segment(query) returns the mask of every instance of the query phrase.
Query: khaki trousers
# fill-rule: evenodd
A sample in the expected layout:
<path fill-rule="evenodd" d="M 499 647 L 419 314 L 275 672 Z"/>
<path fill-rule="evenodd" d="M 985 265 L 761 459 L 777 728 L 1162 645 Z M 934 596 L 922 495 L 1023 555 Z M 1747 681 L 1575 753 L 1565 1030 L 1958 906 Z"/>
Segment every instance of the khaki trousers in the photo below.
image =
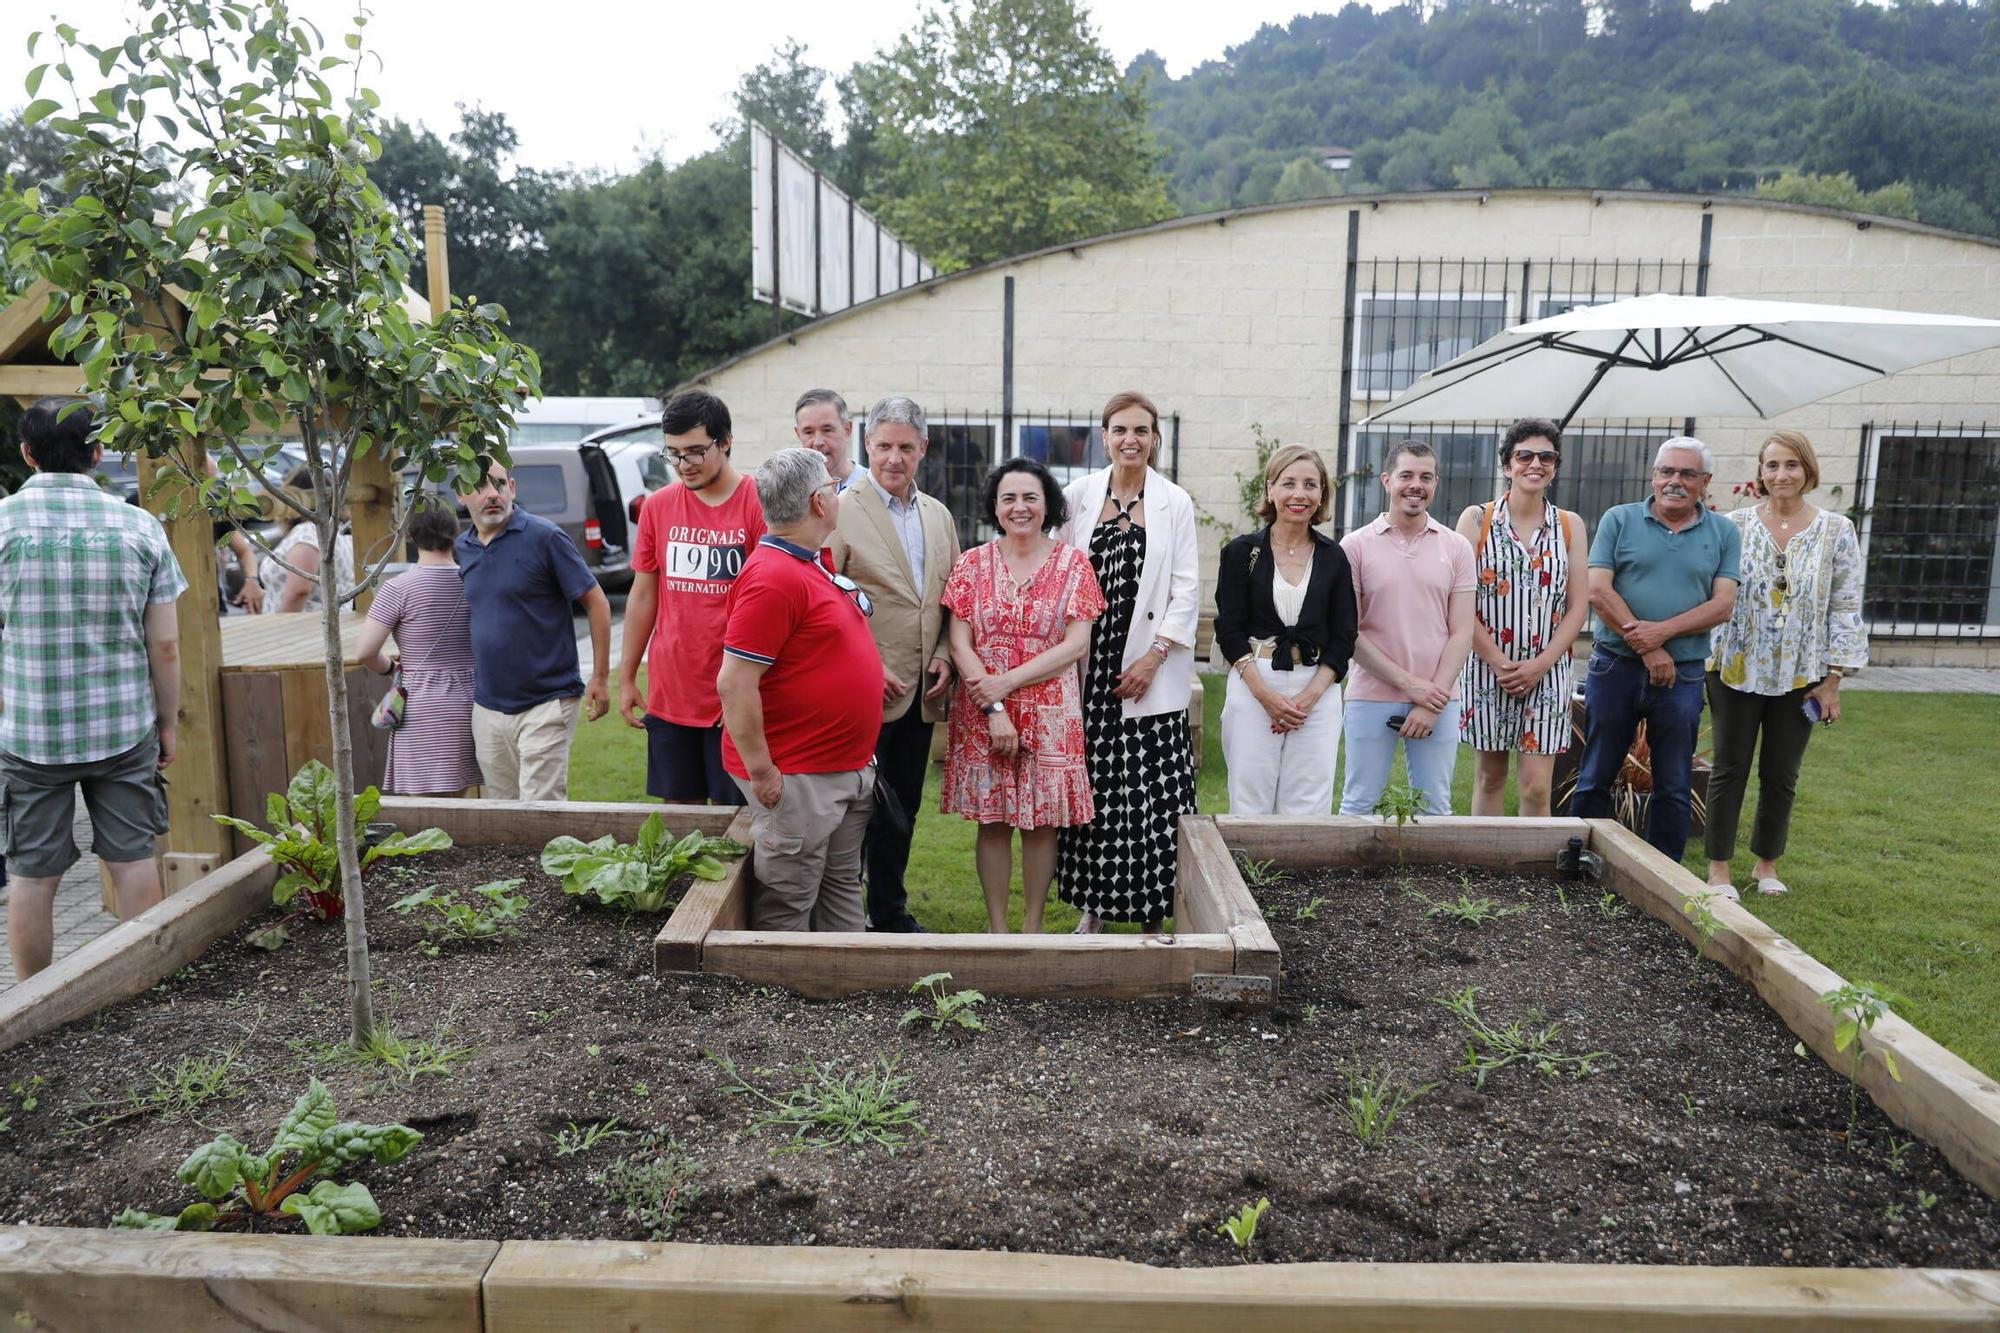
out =
<path fill-rule="evenodd" d="M 518 714 L 499 713 L 474 704 L 472 726 L 476 755 L 482 774 L 482 795 L 485 799 L 556 801 L 567 800 L 567 771 L 571 742 L 580 717 L 580 698 L 570 697 L 547 701 Z"/>
<path fill-rule="evenodd" d="M 876 764 L 872 761 L 860 771 L 823 774 L 785 774 L 778 807 L 766 807 L 758 800 L 747 779 L 735 778 L 752 811 L 752 868 L 758 887 L 751 900 L 750 927 L 762 931 L 861 931 L 866 928 L 861 877 L 863 843 L 873 807 Z"/>

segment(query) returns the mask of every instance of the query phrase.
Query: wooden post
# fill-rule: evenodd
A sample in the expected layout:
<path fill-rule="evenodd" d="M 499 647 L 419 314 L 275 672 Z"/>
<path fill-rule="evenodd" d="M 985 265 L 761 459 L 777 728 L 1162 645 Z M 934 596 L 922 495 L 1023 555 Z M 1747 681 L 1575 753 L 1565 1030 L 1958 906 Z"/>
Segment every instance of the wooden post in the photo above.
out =
<path fill-rule="evenodd" d="M 427 294 L 433 322 L 441 317 L 450 300 L 450 287 L 447 233 L 444 208 L 440 205 L 428 204 L 424 206 L 426 258 Z"/>
<path fill-rule="evenodd" d="M 225 832 L 210 816 L 230 810 L 219 674 L 221 669 L 220 606 L 213 521 L 184 487 L 169 486 L 156 497 L 150 492 L 163 471 L 161 461 L 142 456 L 138 461 L 140 495 L 149 510 L 157 513 L 161 502 L 178 493 L 182 501 L 177 516 L 163 520 L 172 549 L 190 586 L 176 604 L 182 684 L 178 717 L 176 760 L 168 770 L 169 831 L 165 837 L 165 886 L 169 892 L 217 869 L 230 855 Z M 191 440 L 182 444 L 182 456 L 199 475 L 203 445 Z"/>

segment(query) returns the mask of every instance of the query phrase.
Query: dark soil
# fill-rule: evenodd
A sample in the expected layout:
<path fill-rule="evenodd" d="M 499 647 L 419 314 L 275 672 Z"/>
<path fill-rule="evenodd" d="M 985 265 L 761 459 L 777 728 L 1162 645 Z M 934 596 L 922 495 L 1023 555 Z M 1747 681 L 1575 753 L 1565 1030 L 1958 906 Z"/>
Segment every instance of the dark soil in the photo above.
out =
<path fill-rule="evenodd" d="M 464 848 L 423 860 L 413 879 L 384 878 L 370 897 L 379 1008 L 401 1032 L 427 1035 L 440 1020 L 472 1051 L 453 1077 L 403 1078 L 325 1060 L 319 1045 L 341 1041 L 347 1016 L 339 927 L 306 927 L 275 956 L 241 943 L 253 922 L 151 993 L 0 1056 L 0 1086 L 41 1075 L 40 1103 L 0 1135 L 0 1219 L 97 1226 L 126 1204 L 171 1213 L 196 1197 L 172 1178 L 185 1153 L 223 1129 L 261 1146 L 313 1072 L 332 1088 L 344 1118 L 406 1121 L 427 1137 L 403 1163 L 355 1169 L 385 1211 L 382 1234 L 457 1237 L 632 1237 L 641 1235 L 591 1178 L 631 1147 L 625 1139 L 559 1158 L 551 1140 L 566 1124 L 607 1120 L 672 1132 L 699 1163 L 701 1195 L 676 1238 L 711 1242 L 1017 1249 L 1205 1266 L 1235 1257 L 1217 1222 L 1244 1203 L 1271 1199 L 1252 1254 L 1266 1260 L 1608 1261 L 1691 1264 L 2000 1266 L 2000 1208 L 1920 1143 L 1889 1160 L 1896 1130 L 1864 1099 L 1858 1138 L 1849 1144 L 1844 1077 L 1793 1050 L 1795 1039 L 1756 997 L 1666 928 L 1630 910 L 1610 917 L 1580 885 L 1564 908 L 1551 881 L 1471 874 L 1470 892 L 1529 910 L 1477 928 L 1427 916 L 1393 871 L 1328 872 L 1258 890 L 1286 958 L 1283 1005 L 1273 1015 L 1232 1015 L 1194 1003 L 988 1001 L 979 1034 L 899 1027 L 909 997 L 890 994 L 826 1003 L 715 978 L 655 980 L 649 962 L 657 918 L 632 919 L 570 901 L 521 852 Z M 895 1056 L 928 1134 L 908 1148 L 778 1153 L 785 1133 L 750 1128 L 754 1109 L 703 1051 L 727 1054 L 745 1071 L 828 1061 L 847 1070 Z M 383 906 L 421 882 L 471 885 L 516 874 L 534 895 L 525 939 L 420 953 L 420 929 Z M 1516 1064 L 1474 1089 L 1457 1018 L 1434 1000 L 1473 984 L 1489 1019 L 1557 1022 L 1564 1052 L 1606 1051 L 1594 1075 L 1554 1078 Z M 92 1126 L 104 1109 L 185 1055 L 235 1050 L 240 1074 L 192 1120 L 147 1113 Z M 1343 1066 L 1358 1061 L 1435 1088 L 1403 1115 L 1386 1147 L 1365 1150 L 1345 1128 Z M 1458 897 L 1460 873 L 1426 866 L 1411 881 L 1434 899 Z"/>

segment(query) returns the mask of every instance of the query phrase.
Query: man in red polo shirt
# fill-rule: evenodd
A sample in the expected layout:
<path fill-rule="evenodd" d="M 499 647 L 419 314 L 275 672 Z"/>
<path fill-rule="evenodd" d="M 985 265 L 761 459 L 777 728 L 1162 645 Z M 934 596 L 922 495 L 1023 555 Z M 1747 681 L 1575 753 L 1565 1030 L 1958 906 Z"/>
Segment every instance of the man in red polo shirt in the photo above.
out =
<path fill-rule="evenodd" d="M 718 687 L 724 724 L 723 763 L 753 809 L 753 872 L 759 887 L 749 908 L 753 930 L 864 930 L 861 872 L 863 842 L 874 800 L 876 740 L 882 723 L 883 667 L 866 619 L 873 606 L 854 582 L 834 573 L 822 550 L 838 519 L 840 494 L 818 451 L 795 448 L 778 451 L 754 475 L 767 529 L 729 592 Z"/>

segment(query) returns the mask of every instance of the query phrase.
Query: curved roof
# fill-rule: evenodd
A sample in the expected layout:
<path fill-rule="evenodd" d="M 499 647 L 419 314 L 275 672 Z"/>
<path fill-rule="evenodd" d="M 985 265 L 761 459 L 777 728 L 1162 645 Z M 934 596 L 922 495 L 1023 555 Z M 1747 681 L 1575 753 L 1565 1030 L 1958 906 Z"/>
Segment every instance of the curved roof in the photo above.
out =
<path fill-rule="evenodd" d="M 1865 229 L 1874 226 L 1972 243 L 2000 251 L 2000 240 L 1902 219 L 1825 206 L 1781 201 L 1733 193 L 1694 193 L 1573 187 L 1513 187 L 1351 194 L 1249 206 L 1192 214 L 1037 249 L 937 276 L 816 319 L 719 361 L 676 385 L 676 389 L 697 384 L 776 345 L 794 343 L 800 337 L 879 306 L 981 274 L 989 273 L 1052 254 L 1078 251 L 1139 236 L 1204 225 L 1224 225 L 1236 218 L 1314 208 L 1350 208 L 1361 205 L 1430 200 L 1480 200 L 1498 197 L 1565 198 L 1647 201 L 1707 207 L 1718 204 L 1838 218 Z"/>

